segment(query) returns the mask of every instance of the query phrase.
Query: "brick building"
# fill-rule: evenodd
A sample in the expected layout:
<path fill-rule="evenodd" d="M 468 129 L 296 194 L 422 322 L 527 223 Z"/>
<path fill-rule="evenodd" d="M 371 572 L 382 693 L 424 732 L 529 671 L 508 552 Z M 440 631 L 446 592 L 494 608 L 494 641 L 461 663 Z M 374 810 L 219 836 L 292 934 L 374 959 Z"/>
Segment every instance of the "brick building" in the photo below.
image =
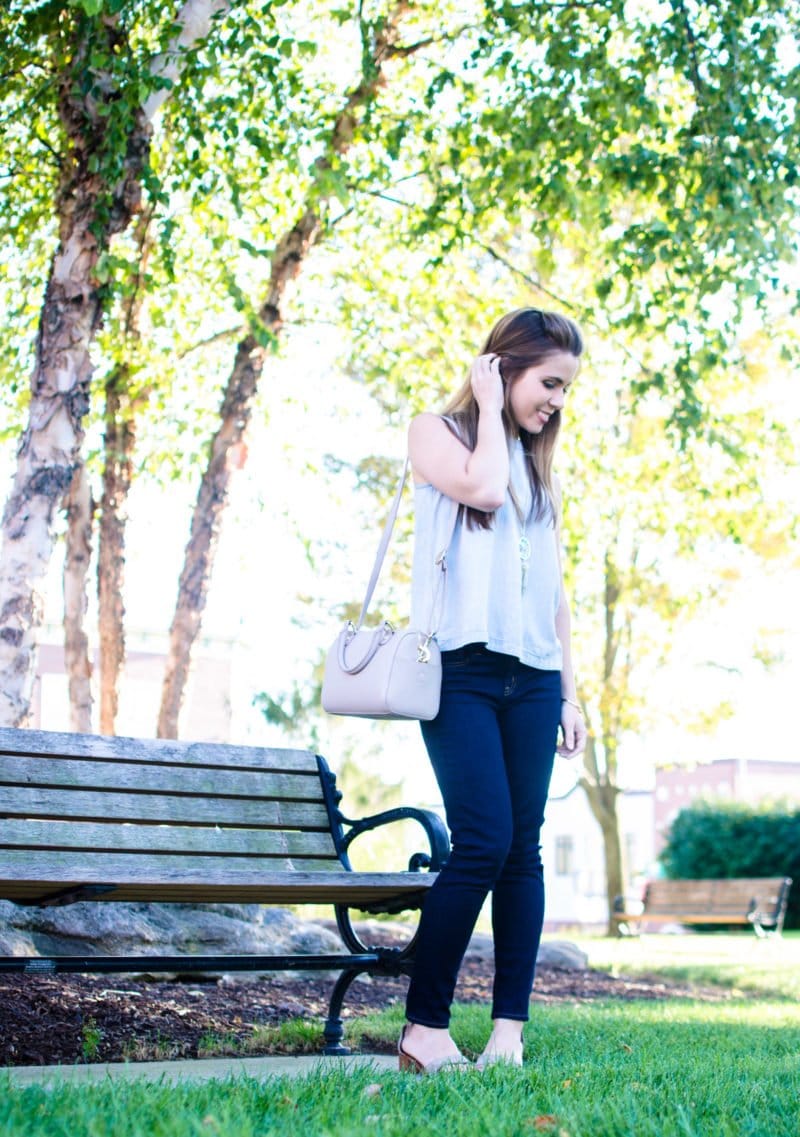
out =
<path fill-rule="evenodd" d="M 773 800 L 786 800 L 800 804 L 800 761 L 783 761 L 759 759 L 719 759 L 709 763 L 690 767 L 674 767 L 657 770 L 653 813 L 655 833 L 654 852 L 656 857 L 664 845 L 669 828 L 677 814 L 696 800 L 727 800 L 751 803 Z"/>

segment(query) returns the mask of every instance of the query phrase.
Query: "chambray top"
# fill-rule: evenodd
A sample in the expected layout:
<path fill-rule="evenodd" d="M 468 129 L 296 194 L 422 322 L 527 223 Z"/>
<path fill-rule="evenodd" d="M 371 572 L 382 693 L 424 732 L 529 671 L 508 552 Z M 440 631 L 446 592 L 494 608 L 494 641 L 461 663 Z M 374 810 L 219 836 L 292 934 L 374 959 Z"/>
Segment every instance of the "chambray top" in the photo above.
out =
<path fill-rule="evenodd" d="M 549 509 L 538 519 L 528 518 L 531 497 L 521 440 L 512 444 L 510 459 L 511 480 L 524 520 L 520 521 L 510 493 L 495 514 L 491 529 L 468 529 L 465 511 L 457 524 L 449 547 L 443 602 L 436 603 L 434 595 L 439 573 L 434 561 L 446 542 L 458 504 L 428 484 L 415 486 L 415 534 L 412 580 L 412 626 L 429 630 L 433 612 L 440 650 L 452 650 L 469 643 L 484 643 L 490 650 L 514 656 L 526 665 L 545 670 L 560 670 L 563 652 L 556 633 L 555 618 L 560 600 L 560 572 L 554 519 Z M 519 542 L 523 530 L 530 543 L 526 585 L 523 592 Z"/>

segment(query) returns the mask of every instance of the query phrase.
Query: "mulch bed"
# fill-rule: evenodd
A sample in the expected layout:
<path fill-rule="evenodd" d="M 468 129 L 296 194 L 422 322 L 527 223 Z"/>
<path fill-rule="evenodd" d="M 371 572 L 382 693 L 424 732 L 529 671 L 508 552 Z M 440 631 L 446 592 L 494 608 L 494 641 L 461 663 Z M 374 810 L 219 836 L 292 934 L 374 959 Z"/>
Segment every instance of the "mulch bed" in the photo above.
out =
<path fill-rule="evenodd" d="M 202 1057 L 224 1053 L 266 1054 L 275 1051 L 268 1041 L 253 1047 L 253 1027 L 274 1026 L 293 1018 L 324 1019 L 335 974 L 303 976 L 283 973 L 274 978 L 245 982 L 151 982 L 118 977 L 0 975 L 0 1065 L 44 1065 Z M 618 978 L 598 970 L 538 969 L 533 1003 L 584 1002 L 599 998 L 659 1000 L 680 997 L 719 999 L 722 995 L 650 977 Z M 362 978 L 354 982 L 345 1001 L 345 1018 L 403 1003 L 408 980 Z M 465 1003 L 491 1001 L 492 960 L 469 956 L 463 964 L 456 1000 Z M 373 1039 L 369 1049 L 379 1051 L 383 1046 Z"/>

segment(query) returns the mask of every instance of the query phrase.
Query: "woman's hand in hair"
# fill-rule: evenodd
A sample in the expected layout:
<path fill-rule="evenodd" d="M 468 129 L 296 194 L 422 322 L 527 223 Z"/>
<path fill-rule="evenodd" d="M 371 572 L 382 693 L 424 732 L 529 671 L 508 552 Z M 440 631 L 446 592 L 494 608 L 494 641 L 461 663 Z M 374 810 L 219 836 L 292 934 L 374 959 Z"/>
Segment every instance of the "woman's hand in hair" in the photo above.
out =
<path fill-rule="evenodd" d="M 502 411 L 504 404 L 504 392 L 503 383 L 500 371 L 500 360 L 498 355 L 483 355 L 476 358 L 471 367 L 470 376 L 471 387 L 476 401 L 481 412 Z"/>
<path fill-rule="evenodd" d="M 475 404 L 478 408 L 476 441 L 473 449 L 469 448 L 446 423 L 442 416 L 422 413 L 410 424 L 408 445 L 415 483 L 420 484 L 428 483 L 444 495 L 474 509 L 489 513 L 493 512 L 503 504 L 509 481 L 509 447 L 502 412 L 504 404 L 503 389 L 498 356 L 482 355 L 473 362 L 469 375 L 469 387 L 466 383 L 462 394 L 467 402 L 475 401 L 470 410 L 474 420 Z"/>

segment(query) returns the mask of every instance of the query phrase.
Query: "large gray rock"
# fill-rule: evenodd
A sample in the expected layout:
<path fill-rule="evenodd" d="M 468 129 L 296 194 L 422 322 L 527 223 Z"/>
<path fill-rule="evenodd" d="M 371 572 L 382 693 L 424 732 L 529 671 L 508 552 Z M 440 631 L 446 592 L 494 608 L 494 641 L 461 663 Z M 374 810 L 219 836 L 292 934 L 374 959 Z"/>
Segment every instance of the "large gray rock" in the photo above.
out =
<path fill-rule="evenodd" d="M 586 969 L 588 965 L 588 956 L 577 946 L 567 941 L 545 941 L 540 943 L 537 959 L 537 966 L 581 970 Z M 472 937 L 467 952 L 467 957 L 479 958 L 489 960 L 493 960 L 493 940 L 491 935 L 476 932 Z"/>
<path fill-rule="evenodd" d="M 10 955 L 162 955 L 249 954 L 282 955 L 309 953 L 342 953 L 339 935 L 317 923 L 299 918 L 283 908 L 262 908 L 257 905 L 199 905 L 82 902 L 67 906 L 48 908 L 24 907 L 0 901 L 0 953 Z"/>
<path fill-rule="evenodd" d="M 10 928 L 2 928 L 0 931 L 0 956 L 21 956 L 31 954 L 31 947 L 29 939 L 22 934 Z"/>
<path fill-rule="evenodd" d="M 566 969 L 585 970 L 588 966 L 588 955 L 576 945 L 567 941 L 544 941 L 540 945 L 537 957 L 537 965 L 545 967 L 554 967 Z"/>

